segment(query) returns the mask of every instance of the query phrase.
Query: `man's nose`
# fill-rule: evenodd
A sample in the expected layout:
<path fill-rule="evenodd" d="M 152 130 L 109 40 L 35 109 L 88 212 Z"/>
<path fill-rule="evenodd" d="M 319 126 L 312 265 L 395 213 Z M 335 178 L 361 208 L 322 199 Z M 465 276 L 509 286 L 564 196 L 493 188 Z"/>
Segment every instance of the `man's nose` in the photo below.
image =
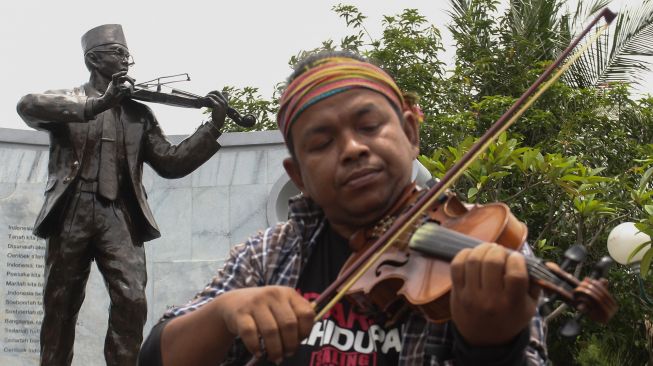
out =
<path fill-rule="evenodd" d="M 345 136 L 343 144 L 342 155 L 343 162 L 354 161 L 369 154 L 369 146 L 363 141 L 359 137 L 353 136 Z"/>

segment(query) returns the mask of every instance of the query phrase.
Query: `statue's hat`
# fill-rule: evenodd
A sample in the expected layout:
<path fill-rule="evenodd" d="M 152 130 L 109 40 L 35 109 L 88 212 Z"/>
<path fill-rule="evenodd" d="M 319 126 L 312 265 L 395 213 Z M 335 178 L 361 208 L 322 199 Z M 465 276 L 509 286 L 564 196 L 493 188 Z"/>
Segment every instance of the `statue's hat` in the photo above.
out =
<path fill-rule="evenodd" d="M 99 46 L 110 44 L 119 44 L 127 47 L 126 41 L 121 24 L 106 24 L 104 25 L 98 26 L 88 31 L 82 36 L 81 41 L 82 47 L 85 54 L 92 49 Z"/>

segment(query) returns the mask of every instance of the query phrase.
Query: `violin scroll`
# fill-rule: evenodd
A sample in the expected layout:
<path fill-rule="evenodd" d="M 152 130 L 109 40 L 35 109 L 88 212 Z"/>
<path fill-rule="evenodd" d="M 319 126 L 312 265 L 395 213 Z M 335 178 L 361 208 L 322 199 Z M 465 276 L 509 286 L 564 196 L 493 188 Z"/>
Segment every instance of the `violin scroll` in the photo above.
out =
<path fill-rule="evenodd" d="M 545 285 L 538 282 L 541 286 L 553 294 L 541 308 L 549 308 L 552 302 L 559 298 L 577 310 L 576 315 L 566 323 L 560 330 L 560 334 L 567 337 L 573 337 L 579 334 L 580 330 L 580 319 L 586 315 L 593 320 L 604 324 L 608 322 L 616 312 L 618 308 L 616 301 L 608 290 L 608 282 L 605 278 L 608 268 L 612 264 L 612 260 L 608 257 L 603 257 L 595 264 L 594 268 L 589 276 L 580 281 L 557 265 L 552 263 L 545 264 L 553 274 L 554 273 L 563 282 L 555 286 L 551 281 Z M 569 284 L 574 289 L 569 291 Z"/>
<path fill-rule="evenodd" d="M 242 117 L 238 111 L 231 107 L 227 107 L 227 116 L 240 126 L 247 128 L 253 127 L 256 123 L 256 117 L 251 114 L 247 114 Z"/>

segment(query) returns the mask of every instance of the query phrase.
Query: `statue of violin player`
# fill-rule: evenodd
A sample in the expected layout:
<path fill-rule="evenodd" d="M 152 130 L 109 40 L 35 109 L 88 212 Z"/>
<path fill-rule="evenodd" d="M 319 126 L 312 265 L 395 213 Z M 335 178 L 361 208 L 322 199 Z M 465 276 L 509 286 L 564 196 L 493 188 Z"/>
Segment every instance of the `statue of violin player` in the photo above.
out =
<path fill-rule="evenodd" d="M 219 150 L 218 140 L 229 108 L 225 96 L 213 91 L 203 98 L 205 106 L 212 108 L 211 120 L 203 124 L 191 135 L 176 146 L 169 142 L 150 108 L 128 97 L 135 81 L 127 74 L 132 60 L 121 25 L 107 24 L 91 29 L 83 35 L 81 41 L 85 63 L 90 73 L 89 81 L 81 86 L 24 96 L 17 105 L 17 112 L 30 127 L 48 132 L 50 140 L 48 178 L 45 190 L 45 201 L 34 226 L 34 234 L 47 240 L 43 296 L 44 314 L 40 335 L 41 365 L 70 365 L 72 361 L 76 319 L 85 295 L 85 286 L 89 275 L 91 262 L 95 260 L 107 286 L 111 302 L 104 352 L 107 365 L 136 365 L 147 309 L 145 294 L 146 270 L 144 243 L 160 236 L 142 184 L 143 163 L 147 163 L 163 178 L 179 178 L 192 172 Z"/>

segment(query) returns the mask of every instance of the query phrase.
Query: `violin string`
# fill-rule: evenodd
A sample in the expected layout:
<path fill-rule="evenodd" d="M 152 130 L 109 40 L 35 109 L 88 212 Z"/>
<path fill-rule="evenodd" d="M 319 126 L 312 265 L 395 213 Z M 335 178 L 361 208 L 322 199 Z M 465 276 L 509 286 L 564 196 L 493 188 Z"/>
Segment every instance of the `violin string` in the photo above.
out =
<path fill-rule="evenodd" d="M 529 270 L 529 274 L 536 278 L 544 280 L 556 285 L 564 288 L 569 291 L 574 290 L 571 286 L 552 271 L 543 263 L 539 259 L 531 257 L 525 257 Z"/>
<path fill-rule="evenodd" d="M 472 248 L 482 243 L 483 241 L 463 234 L 432 222 L 429 222 L 420 227 L 413 235 L 410 240 L 410 247 L 418 251 L 422 252 L 448 260 L 453 259 L 458 252 L 466 248 Z M 561 279 L 536 257 L 524 256 L 529 274 L 533 277 L 547 281 L 570 290 L 570 286 L 565 281 Z"/>

